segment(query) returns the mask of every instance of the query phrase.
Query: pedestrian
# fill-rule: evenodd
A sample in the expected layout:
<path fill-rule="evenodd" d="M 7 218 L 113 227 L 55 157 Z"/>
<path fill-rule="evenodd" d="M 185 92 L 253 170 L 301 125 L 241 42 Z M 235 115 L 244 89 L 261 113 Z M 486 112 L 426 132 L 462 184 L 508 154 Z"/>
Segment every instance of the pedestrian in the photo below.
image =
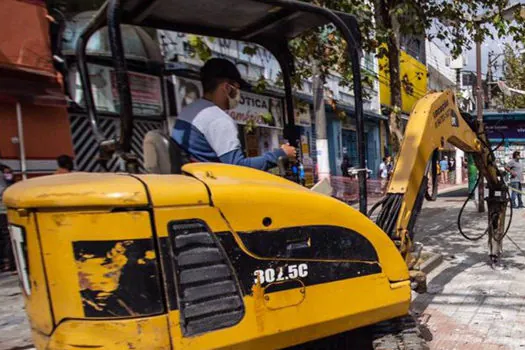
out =
<path fill-rule="evenodd" d="M 455 159 L 452 157 L 451 157 L 448 162 L 449 175 L 449 179 L 450 183 L 455 184 L 456 180 L 456 166 Z"/>
<path fill-rule="evenodd" d="M 441 175 L 441 179 L 443 184 L 447 184 L 449 180 L 448 177 L 448 157 L 446 156 L 443 157 L 439 164 L 440 165 Z"/>
<path fill-rule="evenodd" d="M 381 181 L 381 189 L 382 193 L 386 193 L 386 187 L 388 183 L 388 166 L 387 161 L 388 161 L 387 157 L 384 157 L 381 162 L 379 168 L 379 173 Z"/>
<path fill-rule="evenodd" d="M 72 157 L 71 157 L 67 155 L 61 155 L 56 159 L 58 167 L 58 168 L 55 173 L 56 174 L 64 174 L 72 172 L 74 169 L 74 165 Z"/>
<path fill-rule="evenodd" d="M 344 156 L 343 154 L 343 159 L 341 163 L 341 168 L 343 178 L 344 177 L 350 177 L 349 169 L 351 166 L 350 160 L 349 156 L 345 154 Z"/>
<path fill-rule="evenodd" d="M 1 163 L 0 164 L 0 187 L 0 262 L 2 271 L 10 271 L 14 270 L 14 257 L 12 251 L 9 232 L 8 228 L 7 213 L 6 207 L 3 204 L 2 198 L 5 190 L 14 182 L 12 176 L 12 170 L 7 166 Z"/>
<path fill-rule="evenodd" d="M 523 167 L 520 161 L 520 151 L 514 151 L 512 157 L 504 169 L 510 173 L 510 185 L 512 193 L 511 194 L 511 204 L 513 208 L 523 208 L 522 196 L 520 192 L 515 191 L 522 191 L 522 186 L 521 182 L 523 173 Z M 515 202 L 517 198 L 517 203 Z"/>
<path fill-rule="evenodd" d="M 462 157 L 462 179 L 464 179 L 464 182 L 468 182 L 468 162 L 466 158 L 467 157 Z"/>
<path fill-rule="evenodd" d="M 387 159 L 386 162 L 388 175 L 388 179 L 389 181 L 393 173 L 394 167 L 393 161 L 391 156 L 387 156 L 386 159 Z"/>

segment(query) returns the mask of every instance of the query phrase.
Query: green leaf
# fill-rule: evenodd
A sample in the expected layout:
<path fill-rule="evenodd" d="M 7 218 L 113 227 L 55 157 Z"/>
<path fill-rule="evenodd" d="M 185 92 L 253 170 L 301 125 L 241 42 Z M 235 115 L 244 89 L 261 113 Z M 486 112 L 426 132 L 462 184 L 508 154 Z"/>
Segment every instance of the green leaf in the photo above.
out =
<path fill-rule="evenodd" d="M 242 53 L 250 56 L 254 56 L 257 52 L 258 48 L 255 46 L 245 46 L 243 49 Z"/>
<path fill-rule="evenodd" d="M 256 123 L 254 119 L 251 118 L 247 120 L 244 127 L 244 130 L 246 134 L 250 134 L 254 132 L 255 131 Z"/>
<path fill-rule="evenodd" d="M 264 122 L 269 124 L 273 122 L 273 115 L 269 112 L 265 112 L 267 113 L 261 114 L 261 118 Z"/>
<path fill-rule="evenodd" d="M 253 87 L 254 92 L 260 94 L 264 93 L 266 91 L 268 84 L 268 83 L 265 77 L 261 75 Z"/>

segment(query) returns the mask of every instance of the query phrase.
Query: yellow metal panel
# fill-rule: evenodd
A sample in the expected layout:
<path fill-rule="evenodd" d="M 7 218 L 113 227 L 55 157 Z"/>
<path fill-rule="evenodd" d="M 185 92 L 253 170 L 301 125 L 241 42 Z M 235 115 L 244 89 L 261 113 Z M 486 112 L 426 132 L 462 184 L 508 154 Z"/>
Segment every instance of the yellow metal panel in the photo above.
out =
<path fill-rule="evenodd" d="M 462 117 L 455 103 L 455 97 L 453 91 L 446 91 L 442 93 L 430 94 L 421 99 L 414 108 L 409 120 L 400 152 L 396 164 L 388 192 L 404 194 L 403 203 L 398 221 L 398 230 L 407 228 L 414 204 L 425 173 L 426 167 L 433 151 L 441 146 L 447 141 L 467 152 L 480 152 L 481 146 L 477 136 Z"/>
<path fill-rule="evenodd" d="M 415 103 L 427 93 L 427 89 L 428 71 L 425 65 L 405 52 L 401 50 L 400 59 L 400 75 L 402 91 L 402 110 L 409 114 L 415 104 Z M 379 75 L 380 79 L 380 100 L 382 105 L 391 106 L 390 75 L 388 71 L 388 59 L 386 56 L 379 59 L 379 64 L 380 70 Z"/>
<path fill-rule="evenodd" d="M 151 198 L 152 202 L 155 207 L 174 206 L 179 206 L 186 205 L 188 206 L 209 204 L 209 196 L 206 188 L 202 182 L 192 177 L 180 175 L 140 175 L 139 178 L 147 185 Z"/>
<path fill-rule="evenodd" d="M 3 199 L 6 205 L 12 208 L 73 207 L 118 206 L 139 206 L 148 204 L 143 184 L 130 176 L 122 174 L 73 173 L 40 177 L 20 182 L 8 188 L 3 195 Z"/>
<path fill-rule="evenodd" d="M 259 184 L 285 187 L 299 191 L 308 191 L 307 189 L 281 177 L 270 174 L 269 173 L 242 166 L 237 166 L 215 163 L 192 163 L 184 166 L 183 171 L 194 176 L 207 184 L 214 183 L 217 178 L 215 177 L 220 177 L 220 182 L 232 185 L 243 185 L 247 183 L 255 183 Z"/>
<path fill-rule="evenodd" d="M 392 288 L 385 273 L 305 287 L 303 291 L 299 288 L 264 295 L 263 288 L 254 287 L 253 296 L 244 296 L 246 314 L 240 323 L 232 327 L 189 338 L 184 338 L 180 326 L 180 316 L 178 310 L 170 312 L 170 331 L 172 335 L 175 349 L 215 349 L 224 348 L 247 349 L 259 349 L 280 348 L 323 337 L 350 329 L 406 314 L 409 306 L 411 293 L 407 274 L 403 276 L 405 281 L 396 284 L 397 288 Z M 226 232 L 230 230 L 217 208 L 209 207 L 194 207 L 192 208 L 165 208 L 155 209 L 156 226 L 159 237 L 168 237 L 167 227 L 170 221 L 198 218 L 203 220 L 213 232 Z M 384 250 L 376 246 L 378 253 L 385 261 L 385 265 L 397 265 L 406 271 L 406 265 L 394 247 L 388 263 Z M 239 217 L 254 216 L 259 218 L 261 214 L 245 208 L 232 215 Z M 244 192 L 244 186 L 233 192 L 231 202 L 237 200 L 234 192 Z M 295 221 L 290 218 L 284 225 L 292 225 Z M 252 228 L 260 228 L 261 222 L 257 221 Z M 323 208 L 322 202 L 315 208 Z"/>
<path fill-rule="evenodd" d="M 369 276 L 306 287 L 304 301 L 294 306 L 271 309 L 264 297 L 285 299 L 289 295 L 297 293 L 297 290 L 282 291 L 265 295 L 261 293 L 244 297 L 246 314 L 240 323 L 232 327 L 207 333 L 196 337 L 186 338 L 182 336 L 180 328 L 172 328 L 174 349 L 244 349 L 248 350 L 282 348 L 322 338 L 342 332 L 407 314 L 409 307 L 411 290 L 408 281 L 404 282 L 404 288 L 392 289 L 382 273 L 378 276 Z M 170 312 L 170 318 L 179 319 L 179 311 Z"/>
<path fill-rule="evenodd" d="M 66 318 L 84 318 L 84 313 L 81 295 L 82 288 L 104 291 L 111 294 L 118 287 L 120 272 L 125 265 L 126 259 L 121 253 L 116 243 L 114 256 L 110 257 L 113 262 L 104 264 L 96 259 L 87 258 L 83 263 L 76 261 L 73 248 L 73 241 L 130 241 L 152 237 L 149 213 L 142 211 L 120 213 L 98 212 L 92 212 L 46 212 L 38 214 L 38 223 L 40 231 L 43 251 L 48 277 L 53 310 L 57 323 Z"/>
<path fill-rule="evenodd" d="M 27 260 L 29 274 L 30 288 L 30 294 L 23 293 L 27 313 L 32 327 L 40 333 L 51 334 L 53 327 L 53 323 L 46 280 L 37 228 L 35 222 L 35 213 L 29 213 L 22 215 L 18 212 L 14 210 L 8 210 L 8 220 L 10 224 L 23 228 L 25 231 L 25 238 L 27 246 Z M 17 256 L 17 260 L 21 258 L 14 252 Z M 17 262 L 18 266 L 20 266 L 20 262 Z"/>
<path fill-rule="evenodd" d="M 193 164 L 183 169 L 202 179 L 210 189 L 213 203 L 225 216 L 234 231 L 248 232 L 261 229 L 272 230 L 286 227 L 316 225 L 331 225 L 349 228 L 365 236 L 373 245 L 377 251 L 382 267 L 392 282 L 408 279 L 408 272 L 407 268 L 394 244 L 387 235 L 368 218 L 349 206 L 330 197 L 315 193 L 286 180 L 253 169 L 224 165 L 219 166 L 215 165 L 203 164 L 195 166 Z M 261 223 L 265 217 L 271 218 L 272 222 L 271 226 L 264 228 Z"/>
<path fill-rule="evenodd" d="M 112 350 L 128 350 L 132 349 L 139 350 L 166 350 L 171 348 L 170 343 L 169 334 L 167 330 L 167 315 L 158 316 L 140 319 L 108 321 L 101 321 L 69 320 L 62 323 L 56 330 L 51 337 L 49 345 L 44 349 L 50 350 L 78 350 L 90 348 Z"/>

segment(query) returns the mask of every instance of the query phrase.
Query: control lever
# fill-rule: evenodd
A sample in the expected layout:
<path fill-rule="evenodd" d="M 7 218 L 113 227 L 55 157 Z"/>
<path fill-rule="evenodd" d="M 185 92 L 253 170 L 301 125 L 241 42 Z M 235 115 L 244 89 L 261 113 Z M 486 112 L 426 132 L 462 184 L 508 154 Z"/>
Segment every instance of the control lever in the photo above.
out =
<path fill-rule="evenodd" d="M 278 162 L 277 163 L 279 171 L 279 176 L 284 177 L 286 177 L 287 173 L 286 169 L 288 168 L 289 164 L 289 159 L 286 157 L 285 157 L 282 156 L 278 158 Z"/>

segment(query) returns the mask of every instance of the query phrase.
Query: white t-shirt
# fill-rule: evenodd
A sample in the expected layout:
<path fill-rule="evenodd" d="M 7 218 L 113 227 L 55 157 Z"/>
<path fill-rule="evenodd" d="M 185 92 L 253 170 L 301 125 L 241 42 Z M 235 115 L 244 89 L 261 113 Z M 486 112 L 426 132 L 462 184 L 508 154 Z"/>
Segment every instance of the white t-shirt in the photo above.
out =
<path fill-rule="evenodd" d="M 381 178 L 385 179 L 388 178 L 388 169 L 387 165 L 383 162 L 382 162 L 379 167 L 380 173 Z"/>

